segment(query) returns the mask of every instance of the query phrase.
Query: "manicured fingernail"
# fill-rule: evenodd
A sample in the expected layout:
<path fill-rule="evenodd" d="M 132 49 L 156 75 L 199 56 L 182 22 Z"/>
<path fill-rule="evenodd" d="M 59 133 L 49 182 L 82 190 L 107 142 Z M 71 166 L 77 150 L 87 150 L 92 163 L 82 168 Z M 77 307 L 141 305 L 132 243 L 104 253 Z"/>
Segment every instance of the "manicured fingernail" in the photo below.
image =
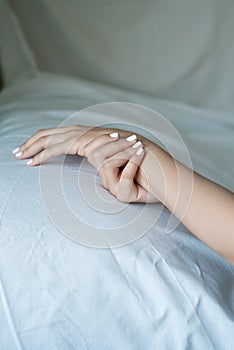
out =
<path fill-rule="evenodd" d="M 134 133 L 133 135 L 131 135 L 125 139 L 129 142 L 131 142 L 137 139 L 137 137 Z"/>
<path fill-rule="evenodd" d="M 13 154 L 17 153 L 19 151 L 19 147 L 18 147 L 12 151 Z"/>
<path fill-rule="evenodd" d="M 137 148 L 142 144 L 141 141 L 136 142 L 132 147 L 132 148 L 136 149 L 134 148 Z"/>
<path fill-rule="evenodd" d="M 21 152 L 19 152 L 14 155 L 17 157 L 23 156 L 21 155 L 24 153 Z"/>
<path fill-rule="evenodd" d="M 33 159 L 31 159 L 25 164 L 29 165 L 33 163 Z"/>
<path fill-rule="evenodd" d="M 137 156 L 140 156 L 143 152 L 143 148 L 142 147 L 138 149 L 136 153 Z"/>
<path fill-rule="evenodd" d="M 116 138 L 120 135 L 116 132 L 115 132 L 108 135 L 112 138 Z"/>

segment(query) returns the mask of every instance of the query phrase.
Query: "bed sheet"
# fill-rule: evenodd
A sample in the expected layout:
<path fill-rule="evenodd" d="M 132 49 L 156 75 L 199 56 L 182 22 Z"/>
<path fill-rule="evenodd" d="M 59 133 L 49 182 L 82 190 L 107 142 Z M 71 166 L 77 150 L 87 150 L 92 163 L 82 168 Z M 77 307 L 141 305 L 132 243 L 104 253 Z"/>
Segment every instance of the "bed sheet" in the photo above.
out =
<path fill-rule="evenodd" d="M 66 349 L 148 349 L 232 349 L 234 341 L 233 323 L 234 319 L 234 283 L 233 268 L 221 257 L 199 241 L 181 224 L 170 234 L 165 229 L 170 212 L 159 204 L 154 204 L 144 210 L 148 213 L 162 211 L 160 218 L 141 238 L 125 246 L 109 249 L 98 249 L 78 244 L 67 238 L 59 231 L 47 215 L 40 193 L 40 167 L 30 168 L 12 156 L 11 151 L 38 129 L 57 125 L 77 110 L 95 104 L 113 101 L 123 101 L 141 104 L 155 109 L 167 117 L 180 132 L 189 150 L 195 170 L 233 190 L 233 132 L 234 124 L 230 115 L 223 115 L 220 122 L 218 112 L 192 107 L 188 105 L 161 100 L 95 83 L 47 74 L 39 74 L 33 79 L 20 81 L 4 90 L 0 97 L 0 191 L 1 195 L 0 210 L 0 344 L 1 350 L 26 349 Z M 90 179 L 96 177 L 93 169 L 79 158 L 69 156 L 64 161 L 64 173 L 68 180 L 66 189 L 68 198 L 80 210 L 80 188 L 74 187 L 81 160 L 88 175 L 82 186 L 88 188 Z M 86 124 L 103 121 L 92 115 L 88 121 L 86 113 L 79 116 L 79 123 Z M 109 224 L 113 223 L 114 217 L 95 213 L 96 219 Z M 61 158 L 56 158 L 43 167 L 59 169 Z M 109 115 L 103 122 L 123 123 L 123 118 Z M 151 130 L 157 132 L 154 120 L 144 120 L 140 126 L 148 125 Z M 140 122 L 140 116 L 129 116 L 129 122 Z M 138 206 L 133 204 L 130 209 L 133 217 L 137 212 Z M 96 186 L 102 191 L 99 181 Z"/>

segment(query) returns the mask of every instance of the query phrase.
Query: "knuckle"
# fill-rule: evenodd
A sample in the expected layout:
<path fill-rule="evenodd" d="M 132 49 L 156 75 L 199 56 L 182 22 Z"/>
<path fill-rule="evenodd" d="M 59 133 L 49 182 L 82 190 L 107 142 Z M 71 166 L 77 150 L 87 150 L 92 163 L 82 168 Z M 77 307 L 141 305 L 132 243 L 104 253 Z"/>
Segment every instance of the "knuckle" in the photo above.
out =
<path fill-rule="evenodd" d="M 39 141 L 41 144 L 45 144 L 47 142 L 48 138 L 48 136 L 41 136 L 39 140 Z"/>

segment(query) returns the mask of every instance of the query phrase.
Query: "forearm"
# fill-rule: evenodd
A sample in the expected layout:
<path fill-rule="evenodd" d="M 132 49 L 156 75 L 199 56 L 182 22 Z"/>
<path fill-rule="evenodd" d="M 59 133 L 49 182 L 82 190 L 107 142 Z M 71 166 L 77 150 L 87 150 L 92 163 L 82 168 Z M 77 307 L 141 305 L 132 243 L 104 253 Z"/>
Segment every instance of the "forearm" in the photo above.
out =
<path fill-rule="evenodd" d="M 141 169 L 138 173 L 137 181 L 144 187 L 149 187 L 150 192 L 154 194 L 178 219 L 182 221 L 189 230 L 202 241 L 222 255 L 226 259 L 234 265 L 234 194 L 221 186 L 213 182 L 194 172 L 175 160 L 167 153 L 155 144 L 150 144 L 145 146 L 145 157 L 141 165 Z"/>
<path fill-rule="evenodd" d="M 234 265 L 234 196 L 231 192 L 199 175 L 176 161 L 167 153 L 155 144 L 138 134 L 137 139 L 142 141 L 145 150 L 144 157 L 139 170 L 134 176 L 130 182 L 136 201 L 146 201 L 148 193 L 146 189 L 170 209 L 177 218 L 182 221 L 189 230 L 200 239 L 223 256 Z M 133 157 L 133 143 L 128 143 L 125 138 L 129 136 L 129 132 L 121 130 L 96 128 L 92 128 L 85 126 L 71 126 L 73 127 L 56 128 L 40 130 L 15 150 L 13 152 L 18 159 L 24 159 L 34 157 L 26 164 L 33 166 L 40 164 L 53 157 L 63 154 L 78 154 L 82 156 L 87 156 L 85 149 L 100 136 L 100 143 L 95 145 L 98 149 L 106 143 L 110 144 L 112 140 L 109 133 L 118 132 L 116 140 L 122 139 L 119 144 L 130 149 L 122 156 Z M 117 195 L 115 186 L 113 186 L 113 176 L 109 174 L 106 168 L 104 179 L 110 179 L 107 188 L 115 195 Z M 117 169 L 112 169 L 115 174 L 119 175 L 119 165 L 115 164 Z M 136 174 L 136 183 L 141 184 L 137 188 L 134 180 Z M 100 168 L 101 162 L 99 162 L 96 168 Z M 118 175 L 115 180 L 118 181 Z"/>

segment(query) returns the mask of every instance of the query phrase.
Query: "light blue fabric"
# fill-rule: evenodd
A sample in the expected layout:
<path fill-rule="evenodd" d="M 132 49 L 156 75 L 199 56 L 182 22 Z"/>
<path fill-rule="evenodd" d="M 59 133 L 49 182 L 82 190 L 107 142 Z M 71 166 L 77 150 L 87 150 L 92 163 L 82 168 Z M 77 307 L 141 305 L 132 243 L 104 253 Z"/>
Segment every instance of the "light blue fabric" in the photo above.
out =
<path fill-rule="evenodd" d="M 218 255 L 195 238 L 180 224 L 171 235 L 164 232 L 169 213 L 165 208 L 159 221 L 142 238 L 124 247 L 104 250 L 86 247 L 73 242 L 60 233 L 47 216 L 41 197 L 39 181 L 40 167 L 32 168 L 26 166 L 24 161 L 18 162 L 10 152 L 38 129 L 57 125 L 73 112 L 96 103 L 123 100 L 142 104 L 152 107 L 161 112 L 176 126 L 183 136 L 190 151 L 195 168 L 233 190 L 233 141 L 231 131 L 234 125 L 225 115 L 227 122 L 219 122 L 215 112 L 159 100 L 88 82 L 39 73 L 37 79 L 21 81 L 2 93 L 0 100 L 0 223 L 0 348 L 4 350 L 25 349 L 31 350 L 106 349 L 163 349 L 232 349 L 234 341 L 233 325 L 234 317 L 234 283 L 233 268 Z M 73 180 L 80 162 L 73 157 L 68 157 L 65 162 L 65 174 Z M 153 120 L 142 120 L 142 125 L 151 124 L 154 131 L 158 129 Z M 69 200 L 76 202 L 77 190 L 68 192 Z M 59 158 L 44 167 L 59 166 Z M 109 121 L 122 122 L 121 117 L 117 120 L 109 115 Z M 81 116 L 80 122 L 92 122 Z"/>

